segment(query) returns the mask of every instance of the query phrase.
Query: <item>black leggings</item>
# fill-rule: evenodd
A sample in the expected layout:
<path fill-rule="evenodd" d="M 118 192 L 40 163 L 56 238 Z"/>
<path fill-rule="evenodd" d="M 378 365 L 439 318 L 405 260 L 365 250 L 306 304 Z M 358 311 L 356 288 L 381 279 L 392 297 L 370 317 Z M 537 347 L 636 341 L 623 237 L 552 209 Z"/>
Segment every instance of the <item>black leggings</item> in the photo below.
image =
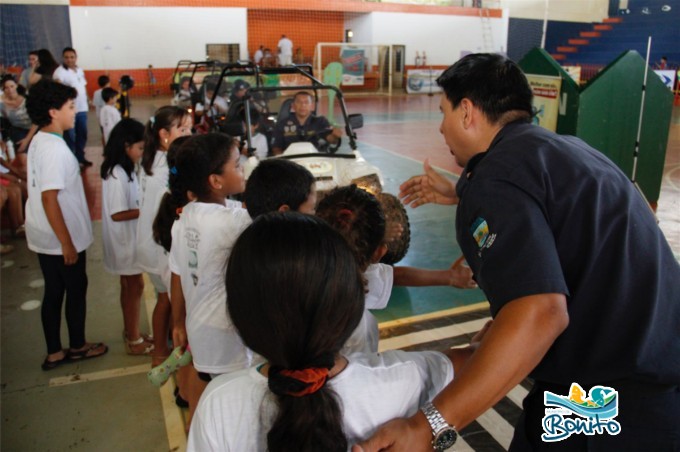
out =
<path fill-rule="evenodd" d="M 41 318 L 48 354 L 58 353 L 62 348 L 60 332 L 62 307 L 65 293 L 66 297 L 65 315 L 69 334 L 69 344 L 72 349 L 82 348 L 85 344 L 86 293 L 88 284 L 86 272 L 86 251 L 78 253 L 78 259 L 75 265 L 65 265 L 63 255 L 55 255 L 37 254 L 45 283 L 43 301 L 41 311 Z"/>

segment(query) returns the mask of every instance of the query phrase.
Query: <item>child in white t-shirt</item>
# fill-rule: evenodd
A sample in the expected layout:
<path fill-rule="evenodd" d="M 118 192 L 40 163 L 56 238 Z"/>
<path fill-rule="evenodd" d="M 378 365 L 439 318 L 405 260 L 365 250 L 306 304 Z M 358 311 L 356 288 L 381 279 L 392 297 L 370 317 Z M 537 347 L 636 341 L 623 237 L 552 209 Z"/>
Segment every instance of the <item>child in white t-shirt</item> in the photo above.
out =
<path fill-rule="evenodd" d="M 74 100 L 78 94 L 74 88 L 49 80 L 39 82 L 32 87 L 32 94 L 27 101 L 27 110 L 32 122 L 40 128 L 30 144 L 28 155 L 28 200 L 26 206 L 26 236 L 29 249 L 37 253 L 45 284 L 41 310 L 41 319 L 47 347 L 47 356 L 41 366 L 44 371 L 54 369 L 62 364 L 101 356 L 109 350 L 103 343 L 88 343 L 85 338 L 85 323 L 87 288 L 86 251 L 93 241 L 91 221 L 78 162 L 63 139 L 63 132 L 74 127 L 76 113 Z M 66 307 L 65 312 L 69 332 L 70 348 L 65 351 L 62 346 L 60 332 L 64 294 L 66 294 Z"/>
<path fill-rule="evenodd" d="M 395 267 L 379 262 L 387 251 L 386 240 L 386 221 L 380 201 L 373 195 L 354 185 L 333 189 L 318 205 L 316 214 L 337 229 L 347 240 L 354 250 L 367 283 L 367 291 L 364 315 L 359 325 L 344 347 L 345 352 L 378 352 L 379 333 L 377 321 L 368 309 L 384 309 L 388 304 L 393 285 L 406 286 L 457 286 L 459 261 L 446 270 L 435 270 L 407 267 Z"/>
<path fill-rule="evenodd" d="M 140 212 L 137 224 L 136 245 L 136 264 L 147 273 L 157 293 L 157 302 L 152 315 L 152 322 L 154 342 L 154 351 L 152 355 L 152 366 L 158 366 L 171 354 L 167 343 L 171 312 L 168 290 L 169 280 L 162 275 L 168 274 L 168 253 L 154 241 L 153 224 L 162 198 L 168 189 L 168 167 L 166 155 L 169 147 L 176 138 L 191 135 L 192 120 L 190 114 L 182 108 L 171 106 L 165 106 L 157 110 L 146 125 L 144 149 L 139 179 L 140 187 Z"/>
<path fill-rule="evenodd" d="M 226 200 L 227 196 L 244 192 L 245 182 L 239 159 L 238 142 L 225 134 L 212 133 L 188 138 L 174 153 L 174 165 L 170 170 L 170 193 L 163 197 L 155 225 L 157 238 L 172 225 L 169 265 L 171 272 L 171 301 L 173 317 L 173 342 L 175 347 L 185 347 L 190 343 L 194 367 L 205 380 L 217 375 L 250 367 L 254 356 L 242 343 L 226 312 L 227 297 L 224 280 L 227 258 L 237 237 L 251 222 L 249 214 L 239 203 Z M 194 410 L 200 393 L 192 391 L 188 394 L 189 409 Z"/>
<path fill-rule="evenodd" d="M 119 92 L 112 88 L 108 87 L 102 90 L 102 97 L 104 104 L 99 113 L 99 120 L 102 131 L 104 142 L 106 144 L 114 127 L 121 119 L 121 115 L 115 105 Z"/>
<path fill-rule="evenodd" d="M 142 156 L 144 141 L 144 125 L 134 119 L 126 118 L 119 122 L 113 129 L 105 148 L 105 157 L 101 167 L 102 191 L 102 237 L 104 256 L 104 267 L 108 272 L 119 275 L 121 288 L 120 301 L 123 317 L 126 352 L 131 355 L 141 355 L 150 353 L 153 349 L 153 341 L 141 333 L 139 328 L 141 298 L 144 286 L 141 269 L 135 264 L 136 229 L 139 210 L 138 180 L 135 170 L 135 166 Z"/>
<path fill-rule="evenodd" d="M 349 445 L 374 433 L 379 426 L 392 418 L 412 415 L 451 381 L 454 375 L 453 357 L 437 352 L 414 352 L 390 351 L 379 354 L 345 354 L 341 352 L 344 343 L 360 321 L 364 310 L 364 282 L 356 257 L 344 238 L 326 223 L 316 217 L 293 212 L 275 212 L 260 216 L 239 237 L 229 259 L 226 278 L 229 314 L 245 344 L 268 361 L 265 365 L 221 376 L 212 381 L 202 396 L 190 429 L 188 443 L 188 451 L 297 450 L 347 451 Z M 472 353 L 473 345 L 463 353 Z"/>

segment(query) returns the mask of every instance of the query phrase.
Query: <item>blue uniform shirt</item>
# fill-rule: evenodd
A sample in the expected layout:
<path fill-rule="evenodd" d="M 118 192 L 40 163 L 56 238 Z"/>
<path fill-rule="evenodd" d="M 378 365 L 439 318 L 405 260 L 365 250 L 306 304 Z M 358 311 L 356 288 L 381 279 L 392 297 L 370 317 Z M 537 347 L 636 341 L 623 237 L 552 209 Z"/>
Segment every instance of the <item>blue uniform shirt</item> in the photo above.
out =
<path fill-rule="evenodd" d="M 318 149 L 326 143 L 326 137 L 332 132 L 332 128 L 326 118 L 322 116 L 309 115 L 304 125 L 300 125 L 296 115 L 292 113 L 289 117 L 277 125 L 275 130 L 273 146 L 285 150 L 291 143 L 300 142 L 311 142 Z"/>

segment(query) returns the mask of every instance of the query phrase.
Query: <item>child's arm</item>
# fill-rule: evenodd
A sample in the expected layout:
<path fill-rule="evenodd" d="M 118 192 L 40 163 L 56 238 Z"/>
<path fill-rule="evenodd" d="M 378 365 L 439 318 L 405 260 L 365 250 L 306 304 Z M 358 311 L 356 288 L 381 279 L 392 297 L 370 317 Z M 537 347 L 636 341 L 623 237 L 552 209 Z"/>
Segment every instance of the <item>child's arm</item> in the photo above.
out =
<path fill-rule="evenodd" d="M 50 225 L 62 246 L 62 253 L 65 265 L 72 265 L 76 263 L 78 259 L 78 253 L 73 243 L 64 219 L 62 211 L 58 201 L 58 194 L 59 190 L 47 190 L 42 192 L 41 197 L 42 202 L 46 215 L 48 221 Z"/>
<path fill-rule="evenodd" d="M 116 222 L 123 221 L 127 221 L 139 218 L 139 209 L 131 209 L 124 211 L 118 212 L 112 215 L 111 214 L 111 219 Z"/>
<path fill-rule="evenodd" d="M 472 338 L 469 345 L 465 347 L 453 348 L 443 352 L 448 356 L 452 363 L 454 368 L 454 378 L 479 346 L 484 336 L 489 329 L 493 321 L 489 320 L 480 331 L 475 334 Z"/>
<path fill-rule="evenodd" d="M 172 272 L 171 277 L 171 304 L 173 323 L 173 329 L 172 333 L 173 343 L 173 347 L 179 347 L 186 348 L 188 342 L 187 340 L 186 327 L 185 323 L 186 317 L 185 299 L 183 294 L 180 276 Z"/>
<path fill-rule="evenodd" d="M 394 267 L 394 285 L 399 286 L 450 286 L 460 288 L 473 288 L 477 286 L 472 278 L 473 274 L 470 268 L 464 264 L 464 260 L 462 256 L 455 261 L 449 269 L 443 270 L 433 270 L 410 267 Z"/>

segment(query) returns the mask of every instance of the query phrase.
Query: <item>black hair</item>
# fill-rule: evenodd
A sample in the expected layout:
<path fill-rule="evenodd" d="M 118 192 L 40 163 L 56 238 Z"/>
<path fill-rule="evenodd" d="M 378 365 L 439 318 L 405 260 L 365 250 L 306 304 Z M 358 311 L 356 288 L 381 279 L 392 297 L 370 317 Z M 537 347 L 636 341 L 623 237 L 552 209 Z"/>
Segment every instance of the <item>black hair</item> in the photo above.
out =
<path fill-rule="evenodd" d="M 68 101 L 76 98 L 77 92 L 74 88 L 48 79 L 38 81 L 31 89 L 31 94 L 27 99 L 26 104 L 27 112 L 33 123 L 39 127 L 49 126 L 52 122 L 52 118 L 50 115 L 50 109 L 60 110 Z"/>
<path fill-rule="evenodd" d="M 113 175 L 113 171 L 116 165 L 120 165 L 126 173 L 129 181 L 132 181 L 132 174 L 135 169 L 135 162 L 131 160 L 127 154 L 126 149 L 135 143 L 143 141 L 144 131 L 144 125 L 140 122 L 131 118 L 124 118 L 115 125 L 111 132 L 104 149 L 104 160 L 101 166 L 100 173 L 102 180 L 108 179 L 108 177 Z"/>
<path fill-rule="evenodd" d="M 13 74 L 8 73 L 1 76 L 0 81 L 0 89 L 4 89 L 5 82 L 12 81 L 18 84 Z"/>
<path fill-rule="evenodd" d="M 336 393 L 326 384 L 313 393 L 297 397 L 288 394 L 304 390 L 308 385 L 298 380 L 283 376 L 278 369 L 298 370 L 310 368 L 333 368 L 335 358 L 360 321 L 364 307 L 364 289 L 361 274 L 352 252 L 343 238 L 323 221 L 315 217 L 292 212 L 261 215 L 243 232 L 236 242 L 229 259 L 226 276 L 228 312 L 245 345 L 269 361 L 269 389 L 276 395 L 278 413 L 267 435 L 268 451 L 347 451 L 348 445 L 342 427 L 342 411 Z"/>
<path fill-rule="evenodd" d="M 220 133 L 207 133 L 209 134 L 192 136 L 181 143 L 168 161 L 168 166 L 170 167 L 169 180 L 170 193 L 163 196 L 154 224 L 154 239 L 164 247 L 168 242 L 168 235 L 172 226 L 172 222 L 178 218 L 177 211 L 189 203 L 188 192 L 192 193 L 198 199 L 206 197 L 210 192 L 208 177 L 212 174 L 220 174 L 224 166 L 228 161 L 233 148 L 238 149 L 238 141 L 230 136 Z"/>
<path fill-rule="evenodd" d="M 115 89 L 108 87 L 102 89 L 102 98 L 105 103 L 108 103 L 108 101 L 116 97 L 119 93 Z"/>
<path fill-rule="evenodd" d="M 164 106 L 157 110 L 147 123 L 145 131 L 145 141 L 144 150 L 142 158 L 142 167 L 147 175 L 153 175 L 152 168 L 156 153 L 161 147 L 159 133 L 162 128 L 168 131 L 174 126 L 180 125 L 184 118 L 190 115 L 188 112 L 180 107 L 172 106 Z"/>
<path fill-rule="evenodd" d="M 518 118 L 523 116 L 528 120 L 533 116 L 532 98 L 532 91 L 524 74 L 517 64 L 502 55 L 485 53 L 467 55 L 451 66 L 437 79 L 437 84 L 444 90 L 446 97 L 455 109 L 465 97 L 481 110 L 489 121 L 495 124 L 508 112 L 514 112 L 519 114 Z"/>
<path fill-rule="evenodd" d="M 159 209 L 152 225 L 154 241 L 161 246 L 169 253 L 172 242 L 171 229 L 172 225 L 177 217 L 176 209 L 172 210 L 173 205 L 172 194 L 167 192 L 163 196 L 161 200 L 160 206 L 166 206 Z M 166 154 L 167 163 L 169 168 L 174 168 L 176 163 L 176 156 L 180 147 L 192 137 L 189 136 L 180 136 L 171 143 Z"/>
<path fill-rule="evenodd" d="M 33 51 L 29 51 L 28 55 L 33 55 L 37 57 L 39 56 L 38 50 L 31 50 Z"/>
<path fill-rule="evenodd" d="M 98 77 L 98 85 L 100 88 L 104 88 L 109 82 L 110 84 L 110 77 L 106 75 L 102 75 Z"/>
<path fill-rule="evenodd" d="M 307 97 L 308 95 L 312 102 L 314 102 L 315 101 L 314 96 L 310 93 L 306 91 L 299 91 L 294 94 L 293 99 L 295 99 L 299 96 L 306 95 Z"/>
<path fill-rule="evenodd" d="M 36 51 L 38 58 L 39 65 L 35 70 L 36 73 L 40 74 L 43 78 L 47 78 L 51 79 L 54 72 L 59 65 L 49 50 L 43 48 Z"/>
<path fill-rule="evenodd" d="M 63 55 L 67 52 L 72 52 L 77 55 L 77 53 L 75 49 L 71 47 L 65 47 L 62 51 L 62 55 Z"/>
<path fill-rule="evenodd" d="M 268 159 L 260 162 L 250 175 L 246 185 L 244 196 L 244 202 L 250 215 L 253 219 L 265 213 L 277 211 L 284 204 L 289 206 L 291 210 L 296 211 L 308 199 L 316 179 L 306 168 L 292 161 L 281 159 Z"/>
<path fill-rule="evenodd" d="M 386 220 L 380 203 L 375 196 L 355 185 L 335 188 L 322 199 L 317 208 L 316 215 L 325 220 L 345 237 L 353 250 L 362 271 L 366 270 L 371 263 L 374 253 L 384 241 L 385 236 Z"/>

